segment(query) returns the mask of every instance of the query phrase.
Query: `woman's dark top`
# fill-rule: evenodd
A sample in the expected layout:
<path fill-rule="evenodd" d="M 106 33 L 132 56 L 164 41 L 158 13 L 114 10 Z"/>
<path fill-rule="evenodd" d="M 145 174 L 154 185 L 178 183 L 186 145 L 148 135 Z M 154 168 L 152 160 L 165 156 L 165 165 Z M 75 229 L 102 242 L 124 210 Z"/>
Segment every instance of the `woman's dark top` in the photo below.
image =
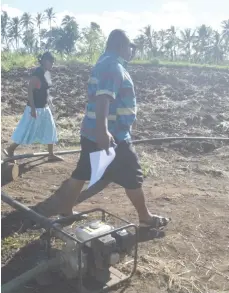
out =
<path fill-rule="evenodd" d="M 40 82 L 33 91 L 33 97 L 35 108 L 45 108 L 48 102 L 48 97 L 49 93 L 48 91 L 51 85 L 49 85 L 46 79 L 44 70 L 40 67 L 37 67 L 32 74 L 32 76 L 36 76 L 39 80 Z M 28 104 L 30 107 L 29 101 Z"/>

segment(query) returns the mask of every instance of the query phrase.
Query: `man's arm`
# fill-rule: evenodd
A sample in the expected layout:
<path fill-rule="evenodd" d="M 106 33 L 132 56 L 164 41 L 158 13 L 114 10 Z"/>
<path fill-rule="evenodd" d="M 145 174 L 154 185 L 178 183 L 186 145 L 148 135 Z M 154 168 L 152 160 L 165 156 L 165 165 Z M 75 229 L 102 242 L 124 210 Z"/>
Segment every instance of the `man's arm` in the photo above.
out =
<path fill-rule="evenodd" d="M 31 116 L 35 118 L 36 118 L 36 111 L 34 103 L 33 92 L 34 89 L 38 87 L 40 82 L 39 80 L 36 76 L 32 76 L 32 77 L 29 83 L 28 88 L 28 96 L 29 104 L 31 108 Z"/>
<path fill-rule="evenodd" d="M 110 133 L 108 127 L 108 120 L 110 101 L 115 100 L 121 86 L 123 80 L 122 73 L 118 64 L 109 64 L 109 66 L 101 71 L 97 76 L 98 80 L 96 95 L 96 112 L 95 110 L 96 118 L 96 139 L 98 146 L 102 149 L 108 150 L 110 146 L 114 141 L 114 139 Z"/>
<path fill-rule="evenodd" d="M 107 119 L 109 112 L 110 97 L 107 95 L 100 95 L 102 96 L 97 96 L 96 103 L 96 134 L 102 132 L 108 132 L 108 121 Z"/>
<path fill-rule="evenodd" d="M 114 142 L 114 139 L 108 130 L 108 118 L 109 112 L 110 96 L 108 95 L 99 95 L 101 96 L 97 96 L 96 103 L 96 140 L 98 144 L 99 147 L 108 151 L 110 144 Z"/>

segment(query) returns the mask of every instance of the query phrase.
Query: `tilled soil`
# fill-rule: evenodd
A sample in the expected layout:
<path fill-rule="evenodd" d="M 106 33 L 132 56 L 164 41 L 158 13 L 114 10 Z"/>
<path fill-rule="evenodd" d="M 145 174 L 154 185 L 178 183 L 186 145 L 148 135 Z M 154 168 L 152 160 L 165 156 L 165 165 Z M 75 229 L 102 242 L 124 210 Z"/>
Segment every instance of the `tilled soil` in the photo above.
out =
<path fill-rule="evenodd" d="M 114 291 L 130 293 L 142 291 L 148 293 L 160 292 L 173 293 L 193 292 L 216 293 L 229 292 L 229 146 L 225 143 L 208 141 L 204 142 L 186 142 L 177 141 L 167 144 L 136 146 L 146 178 L 144 187 L 150 210 L 171 217 L 172 221 L 166 231 L 166 236 L 162 239 L 149 240 L 139 245 L 139 261 L 137 273 L 126 287 Z M 193 69 L 155 68 L 148 66 L 131 65 L 130 72 L 134 82 L 139 105 L 138 118 L 133 130 L 133 137 L 137 139 L 166 136 L 217 136 L 228 137 L 229 131 L 229 72 L 205 69 Z M 54 97 L 55 113 L 61 143 L 56 148 L 76 147 L 79 140 L 79 130 L 86 100 L 86 83 L 89 76 L 90 66 L 80 64 L 76 66 L 54 68 L 52 96 Z M 30 206 L 42 201 L 52 194 L 71 173 L 77 163 L 78 155 L 65 156 L 65 161 L 60 163 L 48 163 L 45 159 L 27 160 L 20 161 L 21 176 L 17 180 L 2 187 L 8 194 L 25 204 Z M 21 235 L 15 234 L 21 226 L 16 216 L 9 215 L 10 209 L 6 204 L 2 204 L 2 283 L 8 281 L 27 269 L 32 261 L 36 251 L 40 251 L 37 241 L 37 235 L 30 231 Z M 7 145 L 13 130 L 25 107 L 28 75 L 30 71 L 23 69 L 2 74 L 2 148 Z M 123 189 L 115 185 L 110 187 L 88 201 L 81 204 L 77 209 L 82 210 L 101 206 L 112 212 L 137 223 L 136 213 L 124 193 Z M 20 292 L 50 292 L 75 292 L 69 284 L 55 280 L 51 286 L 41 287 L 34 283 L 29 284 Z M 17 152 L 26 152 L 30 149 L 21 147 Z M 38 150 L 40 146 L 34 145 L 31 149 Z M 26 245 L 33 240 L 34 244 Z M 27 246 L 21 251 L 21 246 Z"/>

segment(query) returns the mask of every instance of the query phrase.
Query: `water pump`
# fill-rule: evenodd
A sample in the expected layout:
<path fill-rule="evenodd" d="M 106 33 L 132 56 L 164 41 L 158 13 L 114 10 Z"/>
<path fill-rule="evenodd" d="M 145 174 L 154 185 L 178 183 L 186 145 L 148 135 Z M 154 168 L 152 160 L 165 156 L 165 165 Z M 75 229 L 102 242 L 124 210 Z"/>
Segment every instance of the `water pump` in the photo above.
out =
<path fill-rule="evenodd" d="M 86 292 L 102 292 L 105 288 L 113 286 L 130 278 L 133 274 L 136 268 L 137 260 L 137 227 L 119 218 L 117 218 L 123 222 L 118 228 L 116 226 L 109 223 L 105 220 L 107 213 L 103 210 L 99 209 L 86 212 L 84 215 L 92 212 L 99 211 L 102 213 L 102 218 L 90 221 L 83 221 L 83 223 L 72 225 L 68 225 L 66 229 L 64 227 L 69 220 L 67 218 L 63 218 L 53 223 L 53 226 L 60 228 L 68 235 L 67 239 L 58 251 L 59 256 L 63 261 L 59 269 L 59 273 L 66 279 L 71 280 L 77 280 L 78 283 L 77 288 L 80 293 L 89 283 L 93 288 L 97 287 L 97 291 L 90 290 Z M 127 256 L 132 257 L 133 268 L 129 275 L 127 276 L 118 269 L 118 266 Z M 40 237 L 47 242 L 47 246 L 49 249 L 49 256 L 52 245 L 53 230 L 51 229 Z M 74 221 L 74 216 L 71 216 L 71 221 Z M 116 216 L 108 214 L 111 218 Z"/>

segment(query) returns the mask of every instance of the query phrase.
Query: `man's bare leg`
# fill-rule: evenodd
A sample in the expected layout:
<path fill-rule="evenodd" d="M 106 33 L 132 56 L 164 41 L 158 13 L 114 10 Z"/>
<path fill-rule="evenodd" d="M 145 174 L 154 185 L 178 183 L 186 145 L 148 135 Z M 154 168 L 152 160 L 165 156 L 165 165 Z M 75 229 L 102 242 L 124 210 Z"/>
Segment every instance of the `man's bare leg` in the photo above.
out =
<path fill-rule="evenodd" d="M 62 213 L 62 215 L 69 215 L 73 213 L 73 211 L 72 210 L 75 204 L 76 200 L 80 195 L 85 183 L 85 181 L 72 178 L 71 177 L 68 181 L 67 190 L 68 190 L 68 194 L 66 197 L 66 207 Z"/>
<path fill-rule="evenodd" d="M 170 219 L 165 218 L 151 214 L 148 209 L 146 205 L 144 193 L 142 188 L 137 188 L 139 189 L 125 189 L 127 195 L 137 211 L 139 219 L 140 224 L 145 224 L 151 226 L 151 224 L 156 227 L 165 226 L 167 225 L 170 220 Z"/>
<path fill-rule="evenodd" d="M 47 217 L 50 217 L 58 214 L 67 215 L 71 215 L 72 213 L 72 209 L 78 196 L 79 196 L 82 190 L 85 183 L 85 181 L 79 180 L 72 178 L 70 178 L 63 182 L 59 189 L 50 197 L 45 201 L 40 203 L 35 207 L 35 211 Z"/>

